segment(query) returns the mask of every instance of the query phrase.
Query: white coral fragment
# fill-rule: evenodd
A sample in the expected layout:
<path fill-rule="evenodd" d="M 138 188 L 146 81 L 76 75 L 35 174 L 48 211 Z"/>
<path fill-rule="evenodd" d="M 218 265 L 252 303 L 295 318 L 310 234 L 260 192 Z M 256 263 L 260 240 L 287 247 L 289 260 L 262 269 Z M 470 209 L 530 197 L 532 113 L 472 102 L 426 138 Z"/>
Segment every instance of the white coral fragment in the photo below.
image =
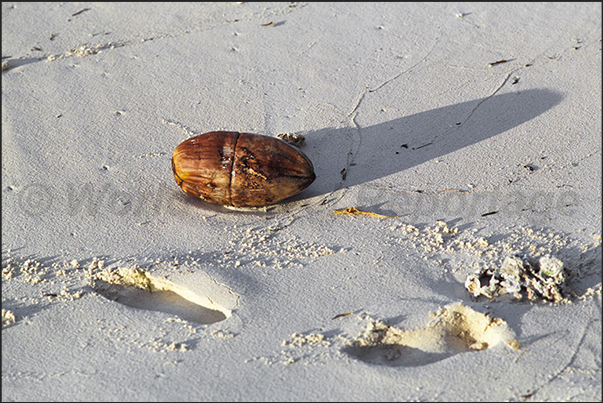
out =
<path fill-rule="evenodd" d="M 465 282 L 465 287 L 475 297 L 482 295 L 489 298 L 493 298 L 507 294 L 516 299 L 520 300 L 526 297 L 530 300 L 535 300 L 539 298 L 556 303 L 563 300 L 562 291 L 565 281 L 563 262 L 554 257 L 548 256 L 541 257 L 534 266 L 526 255 L 507 256 L 499 268 L 492 268 L 480 269 L 468 276 Z"/>

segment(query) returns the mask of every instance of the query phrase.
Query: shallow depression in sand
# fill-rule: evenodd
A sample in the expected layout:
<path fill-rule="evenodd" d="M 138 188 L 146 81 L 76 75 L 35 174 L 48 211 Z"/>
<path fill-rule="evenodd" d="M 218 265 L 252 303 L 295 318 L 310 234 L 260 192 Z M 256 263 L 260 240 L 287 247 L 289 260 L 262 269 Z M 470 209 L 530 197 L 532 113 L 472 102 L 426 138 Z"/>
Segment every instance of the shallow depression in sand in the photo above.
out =
<path fill-rule="evenodd" d="M 135 267 L 128 267 L 124 268 L 116 268 L 104 270 L 96 274 L 93 279 L 93 288 L 99 294 L 109 299 L 134 308 L 163 312 L 175 315 L 187 321 L 203 324 L 209 324 L 225 320 L 231 316 L 231 311 L 213 301 L 211 297 L 200 292 L 195 292 L 190 289 L 166 280 L 149 275 L 146 271 Z"/>
<path fill-rule="evenodd" d="M 514 333 L 503 320 L 479 313 L 464 305 L 457 303 L 443 308 L 431 315 L 432 319 L 425 327 L 415 330 L 403 331 L 378 321 L 371 322 L 362 336 L 354 340 L 352 344 L 343 350 L 349 354 L 367 363 L 395 366 L 421 366 L 442 360 L 459 353 L 484 350 L 502 343 L 513 349 L 519 349 L 519 344 L 514 338 Z"/>

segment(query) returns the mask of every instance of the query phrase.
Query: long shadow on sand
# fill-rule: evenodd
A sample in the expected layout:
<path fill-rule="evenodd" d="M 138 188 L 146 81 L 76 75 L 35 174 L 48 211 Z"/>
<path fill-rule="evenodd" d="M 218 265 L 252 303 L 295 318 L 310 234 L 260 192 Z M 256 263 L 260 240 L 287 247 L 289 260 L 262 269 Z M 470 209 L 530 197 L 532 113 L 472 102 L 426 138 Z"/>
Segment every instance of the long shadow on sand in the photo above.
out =
<path fill-rule="evenodd" d="M 372 181 L 413 167 L 485 140 L 528 122 L 560 103 L 563 97 L 560 93 L 544 89 L 536 89 L 519 92 L 503 94 L 447 106 L 415 114 L 368 127 L 335 129 L 328 128 L 306 134 L 308 146 L 303 150 L 314 163 L 317 179 L 309 188 L 293 200 L 297 200 L 329 193 L 341 187 L 348 187 Z M 517 149 L 523 147 L 525 143 L 516 143 Z M 527 134 L 524 142 L 529 144 L 530 138 Z"/>

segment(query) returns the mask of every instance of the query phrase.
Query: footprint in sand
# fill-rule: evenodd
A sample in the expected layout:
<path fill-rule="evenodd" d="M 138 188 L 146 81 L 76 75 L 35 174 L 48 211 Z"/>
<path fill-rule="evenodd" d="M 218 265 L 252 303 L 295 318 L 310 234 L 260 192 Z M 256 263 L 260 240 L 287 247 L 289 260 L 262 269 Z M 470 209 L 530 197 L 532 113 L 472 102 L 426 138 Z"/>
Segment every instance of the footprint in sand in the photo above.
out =
<path fill-rule="evenodd" d="M 461 303 L 457 303 L 443 308 L 431 315 L 432 319 L 425 327 L 415 330 L 404 331 L 374 320 L 367 328 L 362 336 L 355 340 L 343 350 L 353 356 L 368 363 L 395 366 L 420 366 L 439 361 L 459 353 L 484 350 L 502 343 L 513 349 L 519 349 L 519 344 L 515 339 L 512 331 L 502 319 L 490 317 L 475 311 Z"/>
<path fill-rule="evenodd" d="M 209 279 L 202 279 L 200 287 L 187 288 L 167 280 L 149 275 L 146 271 L 136 267 L 106 269 L 95 274 L 92 279 L 92 285 L 95 291 L 106 298 L 134 308 L 163 312 L 178 316 L 184 320 L 200 324 L 209 324 L 225 320 L 231 316 L 231 310 L 217 303 L 204 292 L 217 287 L 216 283 Z M 216 297 L 220 298 L 220 294 L 229 294 L 221 289 Z M 193 288 L 203 290 L 196 292 L 192 291 Z"/>

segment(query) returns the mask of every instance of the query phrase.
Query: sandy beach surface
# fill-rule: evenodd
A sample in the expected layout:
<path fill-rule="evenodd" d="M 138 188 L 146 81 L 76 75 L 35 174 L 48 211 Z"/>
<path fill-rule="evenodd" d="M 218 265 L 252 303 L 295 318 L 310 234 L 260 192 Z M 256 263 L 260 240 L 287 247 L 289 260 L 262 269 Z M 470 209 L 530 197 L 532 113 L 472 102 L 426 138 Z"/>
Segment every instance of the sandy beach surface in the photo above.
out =
<path fill-rule="evenodd" d="M 2 3 L 2 401 L 394 401 L 601 401 L 601 3 L 7 3 Z M 170 162 L 174 148 L 189 137 L 217 129 L 275 136 L 282 133 L 302 134 L 317 177 L 308 189 L 276 205 L 255 209 L 228 209 L 186 195 L 175 182 Z"/>

